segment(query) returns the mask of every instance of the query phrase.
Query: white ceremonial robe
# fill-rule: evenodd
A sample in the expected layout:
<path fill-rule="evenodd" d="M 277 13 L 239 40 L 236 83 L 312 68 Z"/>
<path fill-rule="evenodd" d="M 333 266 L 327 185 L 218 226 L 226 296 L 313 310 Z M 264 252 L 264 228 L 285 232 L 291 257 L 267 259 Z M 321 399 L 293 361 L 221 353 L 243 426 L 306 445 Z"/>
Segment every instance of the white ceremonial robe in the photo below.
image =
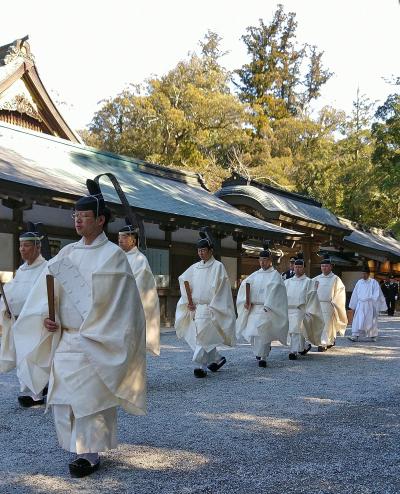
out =
<path fill-rule="evenodd" d="M 255 355 L 265 359 L 268 355 L 270 351 L 272 341 L 279 341 L 286 346 L 288 333 L 288 313 L 287 296 L 284 282 L 281 275 L 272 266 L 265 271 L 261 268 L 242 281 L 239 290 L 237 298 L 237 306 L 238 318 L 236 322 L 236 333 L 238 338 L 242 337 L 253 345 Z M 250 310 L 245 309 L 246 295 L 246 284 L 250 283 L 250 299 L 251 305 Z"/>
<path fill-rule="evenodd" d="M 323 346 L 332 345 L 336 338 L 337 334 L 344 335 L 347 326 L 346 301 L 346 292 L 344 284 L 338 276 L 331 272 L 327 275 L 322 274 L 315 277 L 314 280 L 317 284 L 317 292 L 321 307 L 325 325 L 321 341 Z"/>
<path fill-rule="evenodd" d="M 299 277 L 295 276 L 284 281 L 286 287 L 288 300 L 289 331 L 290 349 L 291 353 L 297 353 L 304 350 L 306 340 L 317 346 L 321 346 L 321 339 L 324 326 L 324 322 L 320 303 L 318 298 L 316 286 L 315 282 L 304 274 Z"/>
<path fill-rule="evenodd" d="M 91 245 L 85 245 L 83 239 L 79 242 L 65 246 L 56 257 L 49 262 L 48 269 L 55 277 L 56 318 L 62 328 L 51 334 L 44 327 L 43 322 L 48 313 L 45 274 L 38 280 L 15 326 L 15 341 L 18 358 L 18 374 L 33 391 L 40 390 L 49 379 L 48 406 L 52 406 L 60 445 L 78 454 L 102 451 L 116 447 L 116 419 L 115 408 L 118 404 L 131 414 L 145 414 L 146 386 L 145 320 L 140 297 L 126 255 L 102 233 Z"/>
<path fill-rule="evenodd" d="M 202 365 L 208 364 L 218 360 L 217 347 L 226 346 L 235 346 L 235 313 L 230 281 L 222 263 L 212 257 L 206 262 L 201 261 L 191 266 L 179 277 L 181 296 L 177 305 L 175 320 L 175 326 L 177 337 L 185 339 L 194 352 L 193 361 Z M 183 281 L 188 281 L 191 289 L 193 301 L 197 309 L 193 312 L 188 310 L 188 300 Z"/>
<path fill-rule="evenodd" d="M 125 253 L 126 254 L 136 282 L 140 295 L 146 319 L 146 350 L 154 355 L 160 355 L 160 315 L 159 300 L 155 280 L 146 256 L 136 247 Z"/>
<path fill-rule="evenodd" d="M 378 334 L 378 319 L 379 311 L 384 311 L 388 309 L 382 292 L 378 282 L 372 278 L 368 278 L 367 280 L 361 279 L 357 281 L 348 306 L 355 311 L 352 323 L 352 336 L 376 337 Z"/>
<path fill-rule="evenodd" d="M 32 288 L 47 265 L 47 262 L 40 254 L 30 266 L 26 263 L 19 267 L 14 278 L 8 283 L 4 285 L 4 290 L 10 310 L 12 314 L 11 320 L 6 314 L 6 307 L 2 298 L 0 302 L 0 324 L 2 337 L 0 351 L 0 372 L 7 372 L 15 368 L 17 359 L 15 348 L 13 332 L 13 327 L 16 320 L 22 311 L 24 305 Z M 21 381 L 21 392 L 28 391 L 26 387 Z"/>

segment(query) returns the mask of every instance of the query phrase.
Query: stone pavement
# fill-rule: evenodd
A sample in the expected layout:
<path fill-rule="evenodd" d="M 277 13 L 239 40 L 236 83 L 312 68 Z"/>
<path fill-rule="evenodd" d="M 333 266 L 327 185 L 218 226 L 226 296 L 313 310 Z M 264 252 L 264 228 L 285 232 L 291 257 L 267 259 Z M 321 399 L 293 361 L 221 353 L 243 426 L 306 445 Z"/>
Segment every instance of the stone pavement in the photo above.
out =
<path fill-rule="evenodd" d="M 376 343 L 352 343 L 340 337 L 335 348 L 325 353 L 312 352 L 301 360 L 289 362 L 287 348 L 274 345 L 267 369 L 258 368 L 247 344 L 225 352 L 228 362 L 221 371 L 202 380 L 193 378 L 190 349 L 171 332 L 162 334 L 162 353 L 160 358 L 149 357 L 148 416 L 132 417 L 123 412 L 119 414 L 120 448 L 103 455 L 102 467 L 96 474 L 84 479 L 70 479 L 67 466 L 70 455 L 58 447 L 51 414 L 43 415 L 44 407 L 22 410 L 17 403 L 17 381 L 14 373 L 0 375 L 0 494 L 126 493 L 145 494 L 177 493 L 181 494 L 288 493 L 387 494 L 400 492 L 399 466 L 400 458 L 399 378 L 400 374 L 400 318 L 383 317 L 380 322 L 380 337 Z"/>

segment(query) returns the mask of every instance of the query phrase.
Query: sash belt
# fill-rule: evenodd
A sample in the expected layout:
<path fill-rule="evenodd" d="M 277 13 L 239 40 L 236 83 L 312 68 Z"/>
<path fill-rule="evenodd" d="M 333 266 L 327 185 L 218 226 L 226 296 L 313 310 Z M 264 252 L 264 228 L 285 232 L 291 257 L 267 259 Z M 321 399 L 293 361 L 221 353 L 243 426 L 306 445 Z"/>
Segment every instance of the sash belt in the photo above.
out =
<path fill-rule="evenodd" d="M 62 330 L 67 332 L 70 333 L 79 333 L 79 329 L 77 328 L 70 328 L 62 327 Z"/>

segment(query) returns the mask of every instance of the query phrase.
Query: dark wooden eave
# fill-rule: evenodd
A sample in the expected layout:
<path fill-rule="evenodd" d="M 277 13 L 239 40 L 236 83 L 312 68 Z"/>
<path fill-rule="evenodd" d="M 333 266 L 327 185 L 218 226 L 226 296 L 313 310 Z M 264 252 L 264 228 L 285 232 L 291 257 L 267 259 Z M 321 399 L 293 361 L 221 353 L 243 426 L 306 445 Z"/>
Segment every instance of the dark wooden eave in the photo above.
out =
<path fill-rule="evenodd" d="M 192 229 L 197 230 L 204 226 L 210 226 L 217 236 L 223 238 L 230 235 L 263 240 L 267 239 L 283 241 L 283 234 L 271 231 L 262 231 L 256 228 L 242 227 L 236 227 L 231 224 L 201 220 L 177 214 L 166 213 L 145 209 L 135 207 L 135 211 L 147 222 L 160 224 L 165 228 L 172 231 L 182 228 Z M 40 187 L 29 186 L 11 181 L 4 180 L 0 180 L 0 198 L 4 201 L 13 201 L 14 207 L 25 209 L 30 209 L 33 204 L 64 209 L 72 210 L 76 201 L 81 196 L 64 193 Z M 108 203 L 112 210 L 114 215 L 121 218 L 125 216 L 125 212 L 121 204 L 112 203 Z M 291 240 L 298 240 L 302 237 L 293 232 L 293 235 L 287 235 L 286 239 Z"/>

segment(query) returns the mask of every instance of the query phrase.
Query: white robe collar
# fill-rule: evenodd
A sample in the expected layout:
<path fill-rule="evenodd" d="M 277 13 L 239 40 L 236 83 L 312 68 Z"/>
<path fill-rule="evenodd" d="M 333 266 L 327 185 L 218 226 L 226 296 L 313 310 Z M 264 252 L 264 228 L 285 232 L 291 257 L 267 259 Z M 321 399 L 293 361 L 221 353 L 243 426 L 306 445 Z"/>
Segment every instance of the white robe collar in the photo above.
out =
<path fill-rule="evenodd" d="M 137 246 L 136 246 L 134 247 L 129 251 L 125 253 L 127 254 L 125 255 L 136 255 L 138 252 L 139 251 Z"/>
<path fill-rule="evenodd" d="M 84 242 L 84 238 L 82 237 L 74 246 L 74 248 L 79 249 L 94 249 L 100 247 L 104 245 L 108 242 L 108 239 L 104 232 L 101 232 L 96 238 L 91 245 L 86 245 Z"/>
<path fill-rule="evenodd" d="M 366 280 L 362 278 L 360 280 L 361 282 L 368 283 L 372 280 L 373 280 L 373 278 L 369 278 Z"/>
<path fill-rule="evenodd" d="M 197 268 L 200 269 L 210 268 L 214 263 L 215 261 L 215 259 L 212 255 L 209 260 L 205 262 L 201 260 L 197 265 Z"/>
<path fill-rule="evenodd" d="M 303 280 L 307 278 L 306 274 L 301 275 L 303 276 L 297 277 L 296 275 L 289 279 L 292 279 L 296 281 L 299 280 Z"/>
<path fill-rule="evenodd" d="M 332 271 L 327 275 L 326 275 L 322 273 L 321 272 L 321 276 L 325 278 L 329 278 L 334 276 L 334 273 Z"/>
<path fill-rule="evenodd" d="M 261 268 L 258 270 L 258 274 L 259 273 L 265 274 L 273 272 L 276 269 L 273 266 L 269 267 L 269 268 L 265 270 Z"/>
<path fill-rule="evenodd" d="M 28 265 L 27 262 L 24 262 L 24 264 L 20 266 L 20 269 L 24 271 L 27 270 L 34 269 L 40 266 L 45 260 L 41 254 L 39 254 L 39 255 L 32 264 Z"/>

